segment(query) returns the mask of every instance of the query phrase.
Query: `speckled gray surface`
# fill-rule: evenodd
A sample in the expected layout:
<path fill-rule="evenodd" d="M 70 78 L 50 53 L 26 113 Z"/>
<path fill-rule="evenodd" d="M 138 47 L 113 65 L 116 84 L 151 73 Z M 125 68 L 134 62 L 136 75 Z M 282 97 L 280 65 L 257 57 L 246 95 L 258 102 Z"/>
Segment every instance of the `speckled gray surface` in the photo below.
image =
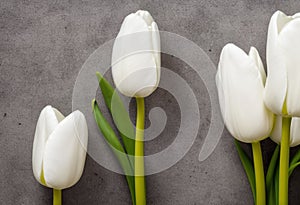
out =
<path fill-rule="evenodd" d="M 176 33 L 193 41 L 205 50 L 216 65 L 220 51 L 227 42 L 233 42 L 246 50 L 253 46 L 257 47 L 264 59 L 267 26 L 270 16 L 278 9 L 290 14 L 300 11 L 300 0 L 286 1 L 282 0 L 238 1 L 221 0 L 211 1 L 180 0 L 150 1 L 78 1 L 74 0 L 51 1 L 1 0 L 0 5 L 0 120 L 0 204 L 25 204 L 51 204 L 52 191 L 38 184 L 32 174 L 31 155 L 33 136 L 36 122 L 40 111 L 48 103 L 58 108 L 65 114 L 71 112 L 72 106 L 71 102 L 73 86 L 80 68 L 91 53 L 103 43 L 115 37 L 123 19 L 126 15 L 139 9 L 149 10 L 162 30 Z M 183 72 L 181 65 L 166 55 L 162 59 L 164 67 L 171 67 L 180 75 L 190 83 L 199 100 L 200 112 L 203 119 L 197 139 L 185 157 L 174 166 L 161 173 L 147 177 L 147 196 L 148 204 L 197 204 L 224 205 L 253 204 L 250 188 L 234 147 L 232 137 L 225 130 L 221 140 L 213 154 L 205 161 L 201 163 L 197 159 L 203 139 L 207 132 L 210 116 L 208 95 L 202 82 L 191 72 Z M 79 183 L 63 192 L 63 204 L 131 204 L 124 177 L 107 170 L 88 157 L 84 173 Z M 146 153 L 152 153 L 161 149 L 172 142 L 172 131 L 167 130 L 160 136 L 146 145 Z M 299 204 L 300 170 L 291 177 L 290 190 L 290 204 Z M 169 96 L 158 90 L 148 101 L 153 104 L 159 100 L 160 104 L 169 103 L 168 107 L 177 106 Z M 263 143 L 264 158 L 268 160 L 274 144 L 268 140 Z M 176 126 L 177 112 L 170 112 L 171 125 Z"/>

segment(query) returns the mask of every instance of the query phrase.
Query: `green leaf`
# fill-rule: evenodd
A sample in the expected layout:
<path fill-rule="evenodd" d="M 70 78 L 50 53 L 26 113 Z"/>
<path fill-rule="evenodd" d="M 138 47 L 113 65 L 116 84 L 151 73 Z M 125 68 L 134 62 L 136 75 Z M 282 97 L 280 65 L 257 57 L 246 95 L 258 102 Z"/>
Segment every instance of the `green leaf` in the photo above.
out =
<path fill-rule="evenodd" d="M 300 162 L 299 162 L 292 164 L 289 168 L 289 176 L 290 176 L 296 167 L 300 165 Z"/>
<path fill-rule="evenodd" d="M 135 188 L 134 175 L 134 170 L 124 149 L 114 131 L 101 112 L 101 111 L 95 99 L 92 102 L 92 108 L 95 120 L 98 126 L 112 150 L 119 162 L 126 176 L 126 178 L 130 191 L 133 204 L 135 204 Z"/>
<path fill-rule="evenodd" d="M 268 205 L 274 205 L 276 204 L 275 193 L 275 187 L 274 180 L 272 180 L 272 181 L 269 192 L 268 193 Z"/>
<path fill-rule="evenodd" d="M 275 176 L 274 176 L 276 171 L 279 154 L 279 146 L 278 144 L 274 151 L 270 162 L 269 165 L 266 177 L 266 187 L 268 195 L 268 205 L 273 205 L 276 203 L 275 194 L 275 184 L 274 180 Z"/>
<path fill-rule="evenodd" d="M 235 139 L 234 142 L 238 153 L 243 166 L 249 181 L 253 196 L 254 201 L 256 201 L 256 190 L 255 179 L 255 175 L 254 170 L 253 163 L 249 158 L 245 152 L 240 145 L 239 141 Z"/>
<path fill-rule="evenodd" d="M 275 169 L 277 164 L 279 153 L 279 145 L 277 145 L 276 149 L 274 151 L 270 162 L 269 165 L 266 177 L 266 183 L 267 193 L 269 193 L 271 188 L 272 182 L 273 184 L 273 180 Z"/>
<path fill-rule="evenodd" d="M 125 147 L 125 151 L 130 155 L 134 156 L 135 148 L 135 143 L 134 139 L 135 137 L 135 130 L 131 122 L 130 117 L 127 111 L 124 106 L 123 102 L 117 92 L 99 72 L 96 72 L 96 76 L 97 76 L 104 100 L 106 104 L 112 115 L 115 124 L 121 136 L 123 143 Z M 133 166 L 134 165 L 133 161 L 133 157 L 129 157 Z"/>
<path fill-rule="evenodd" d="M 289 171 L 289 176 L 291 175 L 295 168 L 299 165 L 300 161 L 300 151 L 299 149 L 292 159 L 289 166 L 290 166 Z"/>
<path fill-rule="evenodd" d="M 295 155 L 293 157 L 290 164 L 291 165 L 295 164 L 300 161 L 300 148 Z"/>
<path fill-rule="evenodd" d="M 279 205 L 279 164 L 277 164 L 276 169 L 274 180 L 275 192 L 275 205 Z"/>

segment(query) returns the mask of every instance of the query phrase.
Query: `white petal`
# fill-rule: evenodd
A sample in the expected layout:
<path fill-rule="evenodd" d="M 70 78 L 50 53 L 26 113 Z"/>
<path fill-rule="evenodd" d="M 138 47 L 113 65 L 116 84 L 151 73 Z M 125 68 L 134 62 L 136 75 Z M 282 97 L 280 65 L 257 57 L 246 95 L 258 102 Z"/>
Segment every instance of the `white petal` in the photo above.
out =
<path fill-rule="evenodd" d="M 119 33 L 114 43 L 112 57 L 112 67 L 117 63 L 124 58 L 130 55 L 134 55 L 135 53 L 148 52 L 153 50 L 152 37 L 152 32 L 149 28 L 147 24 L 142 18 L 135 14 L 131 14 L 126 17 L 122 25 Z"/>
<path fill-rule="evenodd" d="M 121 27 L 119 32 L 118 37 L 124 35 L 132 34 L 132 33 L 148 31 L 149 30 L 149 26 L 145 20 L 140 16 L 135 14 L 129 14 L 124 20 Z"/>
<path fill-rule="evenodd" d="M 224 93 L 225 93 L 223 88 L 222 81 L 221 66 L 219 61 L 219 63 L 218 68 L 216 76 L 216 84 L 218 91 L 218 95 L 220 107 L 221 113 L 224 121 L 225 121 L 225 117 L 227 121 L 227 117 L 225 115 L 225 98 Z M 230 123 L 225 123 L 228 125 L 226 125 L 228 130 L 232 130 L 231 125 Z M 222 59 L 222 51 L 220 59 Z"/>
<path fill-rule="evenodd" d="M 57 121 L 60 122 L 64 119 L 65 119 L 65 117 L 60 111 L 53 107 L 52 108 L 55 114 Z"/>
<path fill-rule="evenodd" d="M 224 121 L 230 133 L 236 138 L 244 142 L 253 142 L 261 140 L 267 137 L 272 128 L 273 122 L 273 115 L 265 106 L 263 100 L 263 83 L 260 71 L 255 61 L 239 48 L 232 44 L 227 44 L 222 51 L 219 64 L 219 70 L 217 76 L 217 83 L 220 101 L 220 104 L 224 103 L 225 104 L 220 106 L 223 114 Z"/>
<path fill-rule="evenodd" d="M 158 61 L 157 54 L 154 54 L 154 50 L 160 49 L 159 39 L 157 39 L 157 35 L 153 35 L 152 26 L 153 19 L 149 13 L 144 11 L 139 11 L 135 14 L 131 14 L 125 18 L 117 38 L 115 40 L 112 55 L 112 76 L 117 88 L 125 95 L 131 97 L 145 97 L 151 94 L 156 88 L 159 81 L 160 73 L 160 57 Z"/>
<path fill-rule="evenodd" d="M 157 70 L 155 60 L 152 53 L 143 53 L 141 54 L 135 54 L 134 56 L 130 56 L 124 59 L 119 63 L 114 65 L 112 72 L 114 80 L 116 86 L 120 91 L 122 93 L 127 96 L 132 97 L 134 96 L 139 97 L 145 97 L 151 94 L 153 90 L 155 90 L 158 81 L 157 76 Z"/>
<path fill-rule="evenodd" d="M 279 11 L 276 11 L 271 18 L 269 25 L 268 32 L 267 44 L 267 48 L 266 52 L 267 56 L 266 60 L 267 60 L 268 77 L 266 81 L 264 98 L 265 102 L 269 109 L 270 109 L 275 113 L 280 114 L 282 113 L 283 105 L 285 100 L 287 89 L 287 74 L 286 67 L 284 62 L 283 55 L 278 45 L 278 36 L 281 30 L 284 26 L 290 19 L 286 15 Z"/>
<path fill-rule="evenodd" d="M 160 36 L 157 24 L 154 21 L 152 24 L 152 36 L 153 52 L 156 64 L 157 72 L 157 78 L 156 87 L 158 86 L 160 78 L 161 68 L 161 55 Z"/>
<path fill-rule="evenodd" d="M 291 124 L 290 137 L 290 146 L 293 147 L 294 147 L 300 144 L 300 118 L 296 117 L 293 117 L 292 120 Z"/>
<path fill-rule="evenodd" d="M 297 13 L 293 15 L 292 18 L 300 18 L 300 13 Z"/>
<path fill-rule="evenodd" d="M 256 67 L 260 73 L 260 75 L 262 79 L 263 84 L 265 84 L 266 76 L 266 75 L 262 61 L 256 48 L 255 47 L 251 47 L 249 53 L 249 57 L 253 59 L 253 60 L 257 66 Z"/>
<path fill-rule="evenodd" d="M 291 122 L 290 135 L 290 147 L 292 147 L 296 146 L 300 144 L 300 118 L 294 117 L 293 117 Z M 276 116 L 276 122 L 273 129 L 272 133 L 270 137 L 272 140 L 278 144 L 280 144 L 281 140 L 282 132 L 282 117 L 280 116 Z"/>
<path fill-rule="evenodd" d="M 34 139 L 33 145 L 32 160 L 33 172 L 36 179 L 40 182 L 42 169 L 43 159 L 45 147 L 49 136 L 57 126 L 61 119 L 65 118 L 64 117 L 58 110 L 49 105 L 48 105 L 41 111 L 37 124 Z"/>
<path fill-rule="evenodd" d="M 88 137 L 88 131 L 86 121 L 84 115 L 79 111 L 75 111 L 68 116 L 62 121 L 58 124 L 57 128 L 53 131 L 48 140 L 45 149 L 43 169 L 44 167 L 44 177 L 47 184 L 51 187 L 58 189 L 64 189 L 73 186 L 80 178 L 82 174 L 85 162 L 87 145 Z"/>
<path fill-rule="evenodd" d="M 140 10 L 135 13 L 135 14 L 141 17 L 146 22 L 148 26 L 150 26 L 154 20 L 153 19 L 151 15 L 148 11 L 142 10 Z"/>
<path fill-rule="evenodd" d="M 274 125 L 270 138 L 275 142 L 278 144 L 280 144 L 281 139 L 282 121 L 282 117 L 279 115 L 277 115 L 275 121 Z"/>
<path fill-rule="evenodd" d="M 292 20 L 287 23 L 279 34 L 278 43 L 281 50 L 281 53 L 284 58 L 285 64 L 287 71 L 287 90 L 288 90 L 286 98 L 287 109 L 289 115 L 296 116 L 300 117 L 300 94 L 299 96 L 300 90 L 300 82 L 299 78 L 300 74 L 300 34 L 300 18 Z"/>

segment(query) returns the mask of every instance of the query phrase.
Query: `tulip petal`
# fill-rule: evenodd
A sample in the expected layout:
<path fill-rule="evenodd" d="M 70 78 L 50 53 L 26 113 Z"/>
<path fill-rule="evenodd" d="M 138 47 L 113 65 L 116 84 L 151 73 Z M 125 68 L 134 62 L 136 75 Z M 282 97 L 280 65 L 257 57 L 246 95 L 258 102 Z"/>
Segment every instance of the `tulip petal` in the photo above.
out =
<path fill-rule="evenodd" d="M 298 18 L 300 18 L 300 13 L 297 13 L 292 16 L 293 19 Z"/>
<path fill-rule="evenodd" d="M 137 15 L 143 18 L 143 20 L 148 24 L 146 25 L 151 25 L 154 20 L 153 19 L 151 15 L 148 11 L 142 10 L 138 10 L 136 13 Z"/>
<path fill-rule="evenodd" d="M 148 23 L 140 16 L 135 14 L 129 14 L 124 20 L 121 27 L 113 47 L 112 60 L 112 66 L 113 66 L 124 58 L 133 54 L 148 51 L 153 49 L 152 40 L 152 32 L 150 32 Z"/>
<path fill-rule="evenodd" d="M 260 73 L 261 79 L 262 77 L 262 81 L 265 85 L 266 75 L 262 61 L 256 48 L 255 47 L 251 47 L 249 53 L 249 57 L 253 59 L 253 60 L 257 66 L 254 67 L 259 69 L 258 70 Z"/>
<path fill-rule="evenodd" d="M 283 55 L 278 45 L 278 36 L 281 30 L 284 26 L 290 20 L 283 12 L 277 11 L 271 18 L 269 25 L 268 31 L 267 48 L 267 61 L 268 77 L 266 81 L 264 97 L 265 102 L 269 109 L 270 109 L 277 114 L 281 114 L 286 96 L 287 88 L 287 78 L 286 67 L 284 63 Z"/>
<path fill-rule="evenodd" d="M 281 50 L 281 54 L 284 56 L 285 66 L 287 70 L 287 88 L 288 92 L 287 93 L 286 100 L 287 110 L 289 115 L 296 116 L 300 117 L 300 104 L 299 106 L 300 98 L 300 82 L 299 78 L 300 74 L 300 59 L 299 55 L 300 47 L 300 17 L 287 23 L 283 28 L 280 34 L 279 33 L 278 43 Z"/>
<path fill-rule="evenodd" d="M 38 181 L 41 183 L 42 166 L 45 147 L 49 136 L 51 134 L 58 124 L 64 117 L 58 110 L 49 105 L 48 105 L 41 111 L 37 124 L 34 138 L 32 156 L 32 160 L 33 172 L 36 179 Z"/>
<path fill-rule="evenodd" d="M 232 44 L 227 44 L 222 51 L 219 64 L 219 68 L 217 76 L 217 83 L 219 94 L 221 110 L 223 115 L 224 121 L 230 133 L 239 140 L 247 143 L 252 142 L 259 141 L 267 137 L 272 128 L 273 122 L 273 114 L 268 110 L 266 108 L 263 101 L 263 83 L 260 71 L 255 61 L 239 48 Z"/>
<path fill-rule="evenodd" d="M 149 54 L 136 54 L 133 56 L 128 57 L 119 63 L 114 66 L 112 71 L 115 84 L 118 89 L 125 95 L 130 97 L 134 96 L 139 97 L 145 97 L 152 93 L 152 92 L 156 87 L 158 79 L 157 78 L 157 73 L 155 60 L 153 57 L 153 55 L 148 53 Z"/>
<path fill-rule="evenodd" d="M 290 147 L 294 147 L 300 144 L 300 118 L 294 117 L 293 117 L 291 122 L 290 135 Z M 272 140 L 278 144 L 280 144 L 281 140 L 281 138 L 282 132 L 281 134 L 282 126 L 282 117 L 280 116 L 276 116 L 276 120 L 272 133 L 270 137 Z"/>
<path fill-rule="evenodd" d="M 53 107 L 52 108 L 55 114 L 56 118 L 59 124 L 64 118 L 65 120 L 65 117 L 60 111 Z"/>
<path fill-rule="evenodd" d="M 147 23 L 141 16 L 133 14 L 129 14 L 124 20 L 121 26 L 118 36 L 121 36 L 130 34 L 138 32 L 142 32 L 147 31 L 149 30 L 149 26 Z"/>
<path fill-rule="evenodd" d="M 157 24 L 154 21 L 151 26 L 152 26 L 152 36 L 153 52 L 156 64 L 157 72 L 157 78 L 156 87 L 159 83 L 161 70 L 161 55 L 160 40 L 160 36 Z"/>
<path fill-rule="evenodd" d="M 276 117 L 274 125 L 270 138 L 275 142 L 278 144 L 280 144 L 281 139 L 282 121 L 282 117 L 278 115 L 276 115 Z"/>
<path fill-rule="evenodd" d="M 218 91 L 218 95 L 220 107 L 221 113 L 223 117 L 224 122 L 225 120 L 225 98 L 224 94 L 225 92 L 223 88 L 224 86 L 221 84 L 223 83 L 222 80 L 222 75 L 220 61 L 218 67 L 218 68 L 216 76 L 216 84 Z M 221 51 L 221 53 L 220 59 L 224 58 L 222 57 L 223 53 Z M 230 129 L 232 128 L 227 128 Z"/>
<path fill-rule="evenodd" d="M 300 118 L 294 117 L 293 116 L 291 124 L 290 137 L 290 146 L 293 147 L 294 147 L 300 144 Z"/>
<path fill-rule="evenodd" d="M 72 113 L 59 123 L 55 130 L 50 135 L 45 148 L 44 158 L 43 159 L 44 177 L 47 184 L 49 186 L 56 189 L 64 189 L 70 187 L 76 183 L 80 178 L 82 174 L 85 162 L 87 145 L 88 135 L 88 131 L 86 121 L 84 115 L 80 111 L 76 111 Z"/>

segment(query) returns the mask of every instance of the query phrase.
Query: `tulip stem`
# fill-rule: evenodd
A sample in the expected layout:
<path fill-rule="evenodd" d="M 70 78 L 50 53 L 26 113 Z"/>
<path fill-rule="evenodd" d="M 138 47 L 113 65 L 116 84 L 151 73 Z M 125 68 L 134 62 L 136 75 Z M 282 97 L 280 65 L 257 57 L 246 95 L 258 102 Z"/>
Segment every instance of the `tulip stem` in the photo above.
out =
<path fill-rule="evenodd" d="M 146 203 L 146 191 L 144 173 L 144 144 L 143 140 L 144 136 L 144 123 L 145 113 L 144 102 L 144 98 L 136 98 L 137 108 L 136 130 L 135 149 L 135 179 L 136 205 L 145 205 Z"/>
<path fill-rule="evenodd" d="M 282 117 L 282 134 L 280 150 L 280 155 L 279 174 L 279 204 L 282 205 L 287 205 L 288 203 L 288 188 L 289 160 L 289 155 L 290 135 L 290 130 L 291 118 L 289 117 Z"/>
<path fill-rule="evenodd" d="M 262 154 L 260 142 L 254 142 L 253 144 L 252 142 L 252 147 L 254 166 L 255 174 L 256 192 L 256 205 L 265 205 L 266 203 L 265 185 L 265 181 L 263 163 Z"/>
<path fill-rule="evenodd" d="M 62 191 L 61 190 L 53 189 L 53 205 L 61 205 L 62 203 Z"/>

